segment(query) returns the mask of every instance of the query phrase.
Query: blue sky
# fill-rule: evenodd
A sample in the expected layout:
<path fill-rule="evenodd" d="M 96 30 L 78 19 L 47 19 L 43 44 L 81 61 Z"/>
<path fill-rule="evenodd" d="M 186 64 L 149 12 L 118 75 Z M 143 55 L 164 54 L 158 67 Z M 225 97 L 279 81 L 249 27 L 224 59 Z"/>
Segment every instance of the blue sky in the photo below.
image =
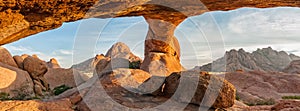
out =
<path fill-rule="evenodd" d="M 300 8 L 293 8 L 283 7 L 281 8 L 260 9 L 250 8 L 244 8 L 227 12 L 219 11 L 206 13 L 198 16 L 190 17 L 178 26 L 175 35 L 179 40 L 181 45 L 182 59 L 182 64 L 188 68 L 208 63 L 217 58 L 223 56 L 226 50 L 243 48 L 248 51 L 253 51 L 258 48 L 262 48 L 270 46 L 274 49 L 281 50 L 300 55 L 299 41 L 300 41 Z M 82 20 L 63 24 L 60 28 L 40 33 L 20 40 L 10 44 L 4 45 L 13 55 L 30 54 L 36 54 L 41 58 L 48 61 L 51 58 L 56 58 L 63 67 L 69 67 L 73 64 L 78 63 L 102 53 L 105 54 L 112 44 L 118 41 L 126 43 L 136 55 L 143 57 L 143 42 L 146 36 L 148 26 L 143 17 L 124 17 L 126 18 L 94 19 L 96 18 Z"/>

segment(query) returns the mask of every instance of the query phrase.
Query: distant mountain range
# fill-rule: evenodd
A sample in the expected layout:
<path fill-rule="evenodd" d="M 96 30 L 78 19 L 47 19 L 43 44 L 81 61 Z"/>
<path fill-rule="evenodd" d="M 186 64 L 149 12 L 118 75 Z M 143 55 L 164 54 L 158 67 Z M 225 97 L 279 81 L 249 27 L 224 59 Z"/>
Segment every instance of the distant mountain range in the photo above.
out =
<path fill-rule="evenodd" d="M 263 71 L 275 71 L 280 72 L 287 68 L 292 61 L 296 60 L 300 60 L 300 57 L 293 54 L 289 54 L 283 51 L 278 51 L 274 50 L 270 47 L 266 48 L 258 49 L 257 50 L 251 53 L 247 52 L 242 49 L 236 50 L 234 49 L 226 52 L 224 56 L 225 57 L 220 58 L 213 62 L 202 66 L 195 67 L 194 69 L 197 70 L 208 71 L 212 71 L 212 66 L 214 66 L 213 68 L 213 72 L 224 72 L 225 66 L 223 65 L 226 65 L 226 72 L 234 72 L 238 70 L 243 70 L 248 71 L 252 70 Z"/>

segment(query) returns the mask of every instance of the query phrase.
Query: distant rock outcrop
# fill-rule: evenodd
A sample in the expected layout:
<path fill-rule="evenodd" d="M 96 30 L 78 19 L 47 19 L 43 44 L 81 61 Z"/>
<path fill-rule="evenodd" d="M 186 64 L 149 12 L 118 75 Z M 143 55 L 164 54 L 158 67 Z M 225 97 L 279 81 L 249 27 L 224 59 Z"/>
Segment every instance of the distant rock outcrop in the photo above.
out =
<path fill-rule="evenodd" d="M 14 67 L 18 67 L 18 66 L 14 60 L 12 56 L 7 49 L 6 49 L 2 47 L 0 47 L 0 62 Z"/>
<path fill-rule="evenodd" d="M 296 60 L 292 61 L 289 65 L 289 66 L 286 67 L 283 71 L 283 72 L 293 74 L 300 74 L 300 60 Z"/>
<path fill-rule="evenodd" d="M 61 68 L 58 62 L 55 58 L 51 58 L 49 62 L 47 62 L 47 66 L 50 68 Z"/>
<path fill-rule="evenodd" d="M 283 98 L 281 97 L 287 94 L 295 95 L 293 94 L 299 95 L 300 89 L 300 79 L 299 75 L 274 72 L 266 72 L 254 71 L 251 71 L 247 72 L 239 72 L 229 73 L 225 74 L 225 79 L 227 80 L 235 86 L 237 90 L 237 95 L 240 100 L 246 103 L 250 104 L 260 100 L 266 100 L 270 99 L 279 100 Z"/>
<path fill-rule="evenodd" d="M 73 68 L 83 73 L 88 74 L 93 74 L 95 69 L 98 62 L 104 59 L 107 59 L 107 57 L 106 57 L 102 54 L 98 55 L 97 55 L 93 58 L 87 60 L 83 62 L 72 66 L 72 68 Z"/>
<path fill-rule="evenodd" d="M 226 72 L 234 72 L 238 70 L 244 70 L 249 71 L 253 70 L 262 71 L 281 71 L 287 66 L 288 66 L 291 61 L 296 60 L 300 60 L 300 57 L 290 54 L 290 55 L 283 51 L 279 51 L 279 52 L 274 50 L 270 47 L 267 48 L 259 49 L 251 53 L 246 52 L 242 49 L 238 50 L 233 50 L 226 52 L 226 54 L 221 58 L 217 60 L 212 63 L 198 67 L 194 68 L 197 70 L 207 71 L 211 71 L 213 65 L 214 71 L 212 72 L 225 72 L 225 64 L 226 66 Z"/>

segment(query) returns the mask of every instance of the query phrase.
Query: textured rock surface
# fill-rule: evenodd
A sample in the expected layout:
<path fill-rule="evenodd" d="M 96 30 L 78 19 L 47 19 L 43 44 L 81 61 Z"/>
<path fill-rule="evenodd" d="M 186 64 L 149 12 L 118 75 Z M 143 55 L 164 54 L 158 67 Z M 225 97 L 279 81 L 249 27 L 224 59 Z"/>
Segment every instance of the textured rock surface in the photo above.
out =
<path fill-rule="evenodd" d="M 179 72 L 185 69 L 181 66 L 179 59 L 175 56 L 167 53 L 162 53 L 152 52 L 145 56 L 145 60 L 143 62 L 141 66 L 141 70 L 142 69 L 148 72 L 152 75 L 159 76 L 167 76 L 174 72 Z"/>
<path fill-rule="evenodd" d="M 293 60 L 290 64 L 290 65 L 287 66 L 283 71 L 283 72 L 287 73 L 296 74 L 300 74 L 300 60 L 296 60 L 294 62 Z"/>
<path fill-rule="evenodd" d="M 209 107 L 211 106 L 215 108 L 227 108 L 233 106 L 234 104 L 235 97 L 236 91 L 235 87 L 230 83 L 227 81 L 218 77 L 211 75 L 200 75 L 199 77 L 200 72 L 188 71 L 183 71 L 185 72 L 175 73 L 171 74 L 170 76 L 166 78 L 166 80 L 163 92 L 168 96 L 175 96 L 175 99 L 179 101 L 184 102 L 196 104 Z M 192 93 L 194 92 L 196 93 L 193 97 L 190 102 L 189 100 L 190 94 L 194 94 Z M 193 88 L 196 88 L 195 92 L 194 90 L 193 92 Z M 200 80 L 195 80 L 195 79 L 199 79 Z M 178 85 L 180 84 L 181 86 Z"/>
<path fill-rule="evenodd" d="M 137 61 L 141 61 L 141 59 L 133 54 L 130 49 L 127 45 L 121 42 L 118 42 L 114 44 L 108 51 L 105 56 L 106 57 L 108 57 L 112 59 L 119 58 L 121 58 L 129 60 L 131 62 Z"/>
<path fill-rule="evenodd" d="M 34 94 L 33 88 L 33 84 L 32 80 L 30 76 L 27 72 L 12 66 L 7 65 L 2 63 L 0 63 L 0 92 L 8 93 L 10 96 L 11 97 L 19 97 L 23 95 L 25 95 L 24 99 L 25 98 L 28 98 L 33 97 L 35 93 Z"/>
<path fill-rule="evenodd" d="M 235 86 L 237 90 L 237 94 L 241 100 L 245 102 L 246 103 L 252 103 L 258 100 L 266 100 L 271 98 L 275 100 L 280 100 L 282 96 L 291 95 L 299 95 L 300 89 L 299 91 L 300 78 L 299 76 L 294 74 L 276 73 L 277 72 L 272 73 L 268 73 L 256 71 L 249 71 L 251 72 L 235 73 L 228 73 L 225 75 L 225 79 L 227 80 Z"/>
<path fill-rule="evenodd" d="M 24 67 L 24 71 L 25 69 L 30 75 L 30 76 L 34 82 L 34 86 L 36 94 L 40 95 L 39 96 L 43 95 L 42 92 L 43 91 L 48 91 L 49 89 L 49 85 L 47 81 L 44 77 L 45 73 L 48 71 L 47 67 L 46 62 L 45 62 L 41 60 L 36 56 L 30 56 L 25 58 L 23 63 Z"/>
<path fill-rule="evenodd" d="M 0 111 L 73 111 L 71 101 L 67 99 L 62 99 L 64 100 L 60 100 L 48 102 L 39 101 L 35 100 L 25 101 L 0 101 Z"/>
<path fill-rule="evenodd" d="M 0 47 L 0 62 L 14 67 L 18 67 L 18 66 L 14 60 L 12 56 L 9 52 L 9 51 L 2 47 Z"/>
<path fill-rule="evenodd" d="M 0 17 L 2 22 L 0 24 L 0 44 L 4 44 L 15 41 L 33 34 L 59 27 L 64 22 L 68 22 L 78 20 L 84 17 L 97 17 L 102 18 L 122 16 L 144 16 L 148 18 L 159 19 L 166 21 L 170 21 L 174 24 L 178 24 L 188 16 L 198 15 L 208 11 L 221 10 L 230 10 L 242 7 L 256 7 L 260 8 L 282 6 L 292 6 L 296 7 L 300 6 L 300 2 L 296 0 L 257 0 L 253 1 L 245 0 L 232 0 L 228 1 L 212 0 L 190 0 L 186 1 L 176 0 L 128 0 L 122 1 L 116 0 L 112 1 L 84 0 L 62 0 L 40 1 L 20 1 L 12 0 L 10 1 L 0 1 Z"/>
<path fill-rule="evenodd" d="M 278 111 L 299 111 L 300 109 L 300 101 L 298 100 L 281 100 L 283 101 L 279 101 L 279 103 L 278 103 L 271 108 L 271 110 Z"/>
<path fill-rule="evenodd" d="M 201 67 L 197 67 L 194 69 L 198 69 L 206 71 L 211 71 L 212 66 L 213 64 L 216 70 L 214 71 L 218 71 L 225 72 L 217 69 L 222 69 L 226 64 L 226 71 L 229 72 L 234 72 L 238 70 L 244 70 L 248 71 L 252 70 L 265 71 L 281 71 L 286 67 L 289 65 L 292 60 L 299 60 L 300 58 L 300 57 L 296 56 L 292 54 L 288 55 L 286 52 L 273 50 L 273 49 L 269 47 L 267 48 L 259 49 L 251 53 L 247 52 L 246 53 L 243 49 L 237 50 L 233 50 L 226 52 L 225 57 L 223 57 L 217 60 L 212 63 L 205 65 Z"/>
<path fill-rule="evenodd" d="M 20 69 L 24 69 L 24 64 L 23 63 L 24 59 L 20 56 L 16 55 L 17 56 L 13 56 L 14 59 L 16 63 Z"/>
<path fill-rule="evenodd" d="M 84 78 L 88 78 L 78 72 L 77 70 L 69 69 L 57 68 L 53 68 L 55 69 L 48 69 L 47 73 L 44 76 L 44 77 L 49 84 L 51 89 L 55 89 L 54 88 L 59 86 L 64 85 L 71 87 L 75 87 L 80 84 L 86 81 L 85 80 Z"/>
<path fill-rule="evenodd" d="M 87 60 L 83 62 L 72 66 L 72 68 L 73 68 L 85 74 L 93 74 L 94 71 L 98 62 L 103 59 L 107 59 L 106 58 L 102 53 L 101 55 L 97 55 L 93 58 Z"/>

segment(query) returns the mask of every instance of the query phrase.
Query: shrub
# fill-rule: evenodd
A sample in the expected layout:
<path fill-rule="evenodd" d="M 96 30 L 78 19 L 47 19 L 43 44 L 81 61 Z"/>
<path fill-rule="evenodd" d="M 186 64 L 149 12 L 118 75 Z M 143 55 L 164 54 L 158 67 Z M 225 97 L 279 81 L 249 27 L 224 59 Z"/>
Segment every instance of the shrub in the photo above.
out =
<path fill-rule="evenodd" d="M 9 99 L 9 94 L 4 92 L 1 92 L 0 95 L 0 100 L 9 100 L 10 98 Z"/>
<path fill-rule="evenodd" d="M 67 90 L 73 88 L 65 85 L 60 85 L 62 86 L 55 87 L 53 90 L 54 95 L 58 95 L 66 91 Z"/>
<path fill-rule="evenodd" d="M 275 100 L 272 98 L 268 99 L 262 100 L 257 100 L 253 102 L 245 103 L 249 106 L 253 106 L 260 105 L 274 105 L 275 104 Z"/>
<path fill-rule="evenodd" d="M 300 99 L 300 96 L 283 96 L 282 99 Z"/>
<path fill-rule="evenodd" d="M 129 68 L 132 69 L 139 69 L 140 67 L 141 62 L 139 61 L 134 61 L 129 63 Z"/>

